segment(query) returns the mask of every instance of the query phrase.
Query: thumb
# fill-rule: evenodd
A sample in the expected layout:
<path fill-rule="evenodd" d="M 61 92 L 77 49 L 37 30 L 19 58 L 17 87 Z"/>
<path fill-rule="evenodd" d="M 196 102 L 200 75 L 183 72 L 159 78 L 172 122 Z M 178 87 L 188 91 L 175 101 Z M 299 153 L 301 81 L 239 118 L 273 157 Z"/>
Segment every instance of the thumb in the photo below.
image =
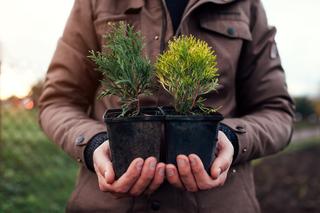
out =
<path fill-rule="evenodd" d="M 115 175 L 112 163 L 110 160 L 110 158 L 105 164 L 104 179 L 105 177 L 105 179 L 108 184 L 112 184 L 115 180 Z"/>
<path fill-rule="evenodd" d="M 105 179 L 105 180 L 108 184 L 112 184 L 114 182 L 115 176 L 111 160 L 110 154 L 110 150 L 108 141 L 107 141 L 101 145 L 95 150 L 94 155 L 94 163 L 97 171 L 96 172 L 100 173 Z"/>
<path fill-rule="evenodd" d="M 221 174 L 227 170 L 228 170 L 231 165 L 233 157 L 234 152 L 233 147 L 231 143 L 228 139 L 223 133 L 219 131 L 218 141 L 218 145 L 217 143 L 219 150 L 216 159 L 215 159 L 211 168 L 211 176 L 214 178 L 218 178 L 220 175 Z"/>

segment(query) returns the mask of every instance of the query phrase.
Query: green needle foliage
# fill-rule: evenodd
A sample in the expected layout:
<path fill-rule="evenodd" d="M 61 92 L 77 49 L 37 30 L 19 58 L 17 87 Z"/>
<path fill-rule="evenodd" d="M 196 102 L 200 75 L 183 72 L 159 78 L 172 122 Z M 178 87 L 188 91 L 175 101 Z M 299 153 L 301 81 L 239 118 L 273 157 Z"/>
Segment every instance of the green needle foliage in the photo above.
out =
<path fill-rule="evenodd" d="M 139 114 L 140 110 L 140 105 L 138 97 L 140 94 L 149 95 L 152 82 L 154 76 L 153 67 L 150 61 L 142 55 L 143 46 L 141 33 L 135 31 L 133 27 L 123 22 L 111 23 L 111 31 L 104 36 L 105 42 L 102 52 L 90 51 L 90 55 L 88 57 L 97 64 L 97 68 L 103 75 L 102 86 L 103 84 L 104 89 L 100 96 L 101 97 L 113 95 L 118 96 L 121 102 L 122 112 L 121 116 L 133 116 Z"/>
<path fill-rule="evenodd" d="M 176 111 L 181 114 L 194 114 L 193 110 L 197 108 L 201 110 L 201 112 L 206 114 L 216 110 L 204 106 L 205 99 L 200 96 L 215 90 L 218 84 L 218 71 L 215 52 L 210 48 L 206 42 L 197 39 L 193 36 L 181 36 L 169 42 L 168 50 L 161 55 L 155 65 L 157 78 L 162 85 L 174 98 L 174 102 L 173 104 Z"/>

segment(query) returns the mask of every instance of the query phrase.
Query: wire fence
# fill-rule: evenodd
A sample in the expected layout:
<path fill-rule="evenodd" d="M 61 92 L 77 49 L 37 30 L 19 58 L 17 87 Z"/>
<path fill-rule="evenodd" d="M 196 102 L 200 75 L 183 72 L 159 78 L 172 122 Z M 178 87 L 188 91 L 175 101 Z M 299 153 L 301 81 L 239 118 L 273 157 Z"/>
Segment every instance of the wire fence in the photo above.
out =
<path fill-rule="evenodd" d="M 74 186 L 74 182 L 77 171 L 77 166 L 75 162 L 50 142 L 40 129 L 37 120 L 37 109 L 28 110 L 23 105 L 1 102 L 0 150 L 0 212 L 63 212 L 67 201 Z"/>

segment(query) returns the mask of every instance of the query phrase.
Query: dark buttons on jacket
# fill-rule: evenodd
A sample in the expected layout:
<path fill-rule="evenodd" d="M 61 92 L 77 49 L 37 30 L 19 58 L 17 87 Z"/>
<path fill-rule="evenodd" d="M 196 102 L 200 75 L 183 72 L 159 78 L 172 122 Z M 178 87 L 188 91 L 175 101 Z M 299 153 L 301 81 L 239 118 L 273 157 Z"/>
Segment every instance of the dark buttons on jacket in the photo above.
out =
<path fill-rule="evenodd" d="M 234 28 L 233 27 L 229 27 L 227 30 L 227 32 L 230 36 L 234 36 L 236 32 Z"/>
<path fill-rule="evenodd" d="M 78 145 L 82 145 L 85 139 L 83 135 L 81 135 L 77 137 L 75 141 L 75 144 Z"/>
<path fill-rule="evenodd" d="M 161 210 L 160 209 L 160 202 L 158 201 L 152 201 L 151 204 L 151 209 L 155 211 Z"/>

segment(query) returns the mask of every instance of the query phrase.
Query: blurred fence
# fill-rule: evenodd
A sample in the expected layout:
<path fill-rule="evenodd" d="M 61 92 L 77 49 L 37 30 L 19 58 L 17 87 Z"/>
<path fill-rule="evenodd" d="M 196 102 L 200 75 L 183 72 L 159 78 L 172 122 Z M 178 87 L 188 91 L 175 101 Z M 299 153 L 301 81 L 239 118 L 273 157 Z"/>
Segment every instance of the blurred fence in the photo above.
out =
<path fill-rule="evenodd" d="M 0 212 L 63 212 L 68 198 L 73 188 L 77 169 L 77 165 L 67 156 L 52 143 L 47 139 L 40 129 L 37 122 L 37 109 L 28 110 L 19 105 L 5 104 L 2 101 L 1 107 L 0 146 Z"/>

